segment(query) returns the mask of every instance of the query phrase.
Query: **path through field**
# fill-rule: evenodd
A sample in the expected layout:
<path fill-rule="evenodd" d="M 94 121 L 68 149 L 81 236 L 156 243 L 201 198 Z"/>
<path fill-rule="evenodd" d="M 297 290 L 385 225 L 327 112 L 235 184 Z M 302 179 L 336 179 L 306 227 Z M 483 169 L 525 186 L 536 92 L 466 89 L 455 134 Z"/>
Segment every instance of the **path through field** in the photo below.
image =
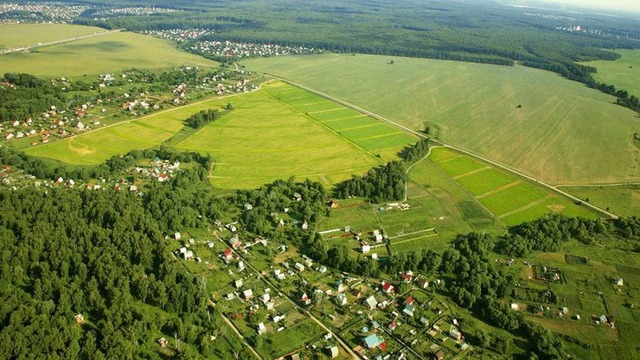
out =
<path fill-rule="evenodd" d="M 97 32 L 93 34 L 79 36 L 58 40 L 44 43 L 40 43 L 12 48 L 0 50 L 0 55 L 17 52 L 23 51 L 27 51 L 36 48 L 57 45 L 70 42 L 86 39 L 99 36 L 109 35 L 115 33 L 121 32 L 123 29 L 117 29 L 104 32 Z"/>

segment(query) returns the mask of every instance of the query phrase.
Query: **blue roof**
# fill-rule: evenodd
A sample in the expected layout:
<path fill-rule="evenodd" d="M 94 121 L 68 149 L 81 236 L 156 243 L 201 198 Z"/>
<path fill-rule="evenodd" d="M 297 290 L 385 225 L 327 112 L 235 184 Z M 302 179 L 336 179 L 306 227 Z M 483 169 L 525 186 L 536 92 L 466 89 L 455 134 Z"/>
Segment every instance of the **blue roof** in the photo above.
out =
<path fill-rule="evenodd" d="M 368 348 L 373 348 L 377 346 L 382 342 L 380 338 L 375 334 L 373 334 L 368 336 L 363 340 L 365 344 Z"/>

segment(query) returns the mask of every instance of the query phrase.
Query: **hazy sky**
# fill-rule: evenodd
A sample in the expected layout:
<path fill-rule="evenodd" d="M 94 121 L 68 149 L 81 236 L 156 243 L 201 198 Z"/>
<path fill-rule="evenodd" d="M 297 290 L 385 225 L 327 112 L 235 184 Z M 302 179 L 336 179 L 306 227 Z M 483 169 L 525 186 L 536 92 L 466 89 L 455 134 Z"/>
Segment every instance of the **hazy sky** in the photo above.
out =
<path fill-rule="evenodd" d="M 630 11 L 640 13 L 640 0 L 540 0 L 548 3 L 565 4 L 569 4 L 578 7 L 587 7 L 594 8 L 615 10 L 620 11 Z"/>

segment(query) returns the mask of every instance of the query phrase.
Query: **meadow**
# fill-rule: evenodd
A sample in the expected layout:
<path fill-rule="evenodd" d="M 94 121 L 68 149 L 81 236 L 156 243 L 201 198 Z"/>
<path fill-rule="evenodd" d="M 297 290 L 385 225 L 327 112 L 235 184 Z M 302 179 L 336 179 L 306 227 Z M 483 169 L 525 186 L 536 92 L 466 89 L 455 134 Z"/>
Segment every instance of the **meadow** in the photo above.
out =
<path fill-rule="evenodd" d="M 609 211 L 617 215 L 629 217 L 632 216 L 640 216 L 640 185 L 622 185 L 618 186 L 614 186 L 562 187 L 563 190 L 579 198 L 589 202 L 604 209 L 609 209 Z"/>
<path fill-rule="evenodd" d="M 625 50 L 622 49 L 614 51 L 622 56 L 616 61 L 606 61 L 602 60 L 582 63 L 586 65 L 596 67 L 598 71 L 593 76 L 598 81 L 610 85 L 614 85 L 616 88 L 628 91 L 630 95 L 634 95 L 640 98 L 640 85 L 637 80 L 640 78 L 640 50 Z"/>
<path fill-rule="evenodd" d="M 97 74 L 107 72 L 112 72 L 128 68 L 164 68 L 181 65 L 204 66 L 216 66 L 217 63 L 177 49 L 171 42 L 144 35 L 126 32 L 120 32 L 61 44 L 37 48 L 27 52 L 19 52 L 7 54 L 0 56 L 0 66 L 4 72 L 21 72 L 46 77 L 78 77 L 90 74 Z M 44 35 L 33 33 L 31 37 L 36 38 Z M 41 31 L 46 34 L 46 26 Z"/>
<path fill-rule="evenodd" d="M 103 28 L 76 25 L 62 24 L 2 24 L 0 27 L 0 49 L 11 48 L 26 46 L 36 45 L 40 43 L 46 43 L 91 34 L 105 32 Z"/>
<path fill-rule="evenodd" d="M 577 205 L 560 195 L 522 179 L 517 176 L 447 148 L 440 147 L 432 149 L 429 160 L 450 176 L 471 196 L 499 218 L 505 225 L 509 226 L 536 219 L 550 213 L 562 213 L 568 216 L 596 217 L 593 212 Z"/>
<path fill-rule="evenodd" d="M 637 131 L 637 114 L 630 110 L 613 104 L 615 98 L 549 72 L 520 66 L 514 67 L 446 61 L 366 55 L 337 55 L 333 54 L 246 60 L 242 63 L 249 69 L 278 75 L 352 103 L 414 129 L 424 129 L 425 123 L 430 126 L 433 136 L 447 142 L 476 152 L 492 160 L 505 164 L 546 182 L 570 184 L 597 183 L 640 179 L 636 162 L 640 159 L 640 155 L 631 140 L 631 135 Z"/>

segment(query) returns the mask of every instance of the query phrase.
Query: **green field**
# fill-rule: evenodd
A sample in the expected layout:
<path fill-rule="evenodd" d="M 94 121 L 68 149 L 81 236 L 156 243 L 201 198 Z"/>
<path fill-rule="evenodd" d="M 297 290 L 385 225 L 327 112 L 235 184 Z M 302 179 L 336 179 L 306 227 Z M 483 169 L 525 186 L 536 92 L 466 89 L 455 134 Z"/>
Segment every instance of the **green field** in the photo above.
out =
<path fill-rule="evenodd" d="M 2 24 L 0 27 L 0 49 L 36 45 L 40 43 L 46 43 L 54 41 L 62 40 L 84 35 L 105 32 L 103 28 L 64 24 Z"/>
<path fill-rule="evenodd" d="M 616 50 L 622 57 L 615 61 L 606 61 L 602 60 L 583 63 L 586 65 L 596 67 L 598 71 L 594 74 L 594 78 L 598 81 L 610 85 L 614 85 L 616 88 L 628 91 L 630 95 L 640 96 L 640 84 L 637 79 L 640 79 L 640 50 Z"/>
<path fill-rule="evenodd" d="M 638 130 L 637 113 L 613 104 L 615 98 L 549 72 L 520 66 L 511 67 L 448 61 L 393 57 L 394 65 L 388 64 L 391 57 L 364 55 L 314 55 L 301 57 L 283 57 L 249 60 L 242 63 L 249 69 L 275 74 L 352 103 L 415 129 L 423 129 L 425 121 L 430 124 L 437 137 L 452 144 L 475 151 L 495 161 L 506 164 L 544 181 L 554 183 L 576 184 L 621 181 L 640 179 L 637 163 L 640 159 L 640 155 L 631 140 L 631 135 Z"/>
<path fill-rule="evenodd" d="M 608 208 L 610 212 L 620 216 L 640 216 L 640 185 L 622 185 L 620 186 L 600 186 L 578 187 L 564 187 L 561 189 L 583 200 L 589 199 L 589 202 L 602 208 Z"/>
<path fill-rule="evenodd" d="M 560 195 L 519 178 L 515 175 L 493 167 L 480 161 L 447 148 L 432 148 L 430 156 L 431 162 L 449 175 L 456 175 L 453 179 L 471 196 L 499 218 L 505 224 L 509 226 L 536 219 L 552 212 L 559 212 L 569 216 L 595 217 L 595 214 L 583 207 L 578 206 Z"/>
<path fill-rule="evenodd" d="M 0 56 L 0 66 L 4 72 L 23 72 L 38 76 L 55 77 L 65 76 L 70 77 L 116 71 L 128 68 L 164 68 L 180 65 L 207 66 L 214 66 L 218 63 L 178 50 L 171 42 L 148 36 L 132 33 L 120 32 L 67 43 L 34 49 L 29 52 L 10 53 Z"/>

